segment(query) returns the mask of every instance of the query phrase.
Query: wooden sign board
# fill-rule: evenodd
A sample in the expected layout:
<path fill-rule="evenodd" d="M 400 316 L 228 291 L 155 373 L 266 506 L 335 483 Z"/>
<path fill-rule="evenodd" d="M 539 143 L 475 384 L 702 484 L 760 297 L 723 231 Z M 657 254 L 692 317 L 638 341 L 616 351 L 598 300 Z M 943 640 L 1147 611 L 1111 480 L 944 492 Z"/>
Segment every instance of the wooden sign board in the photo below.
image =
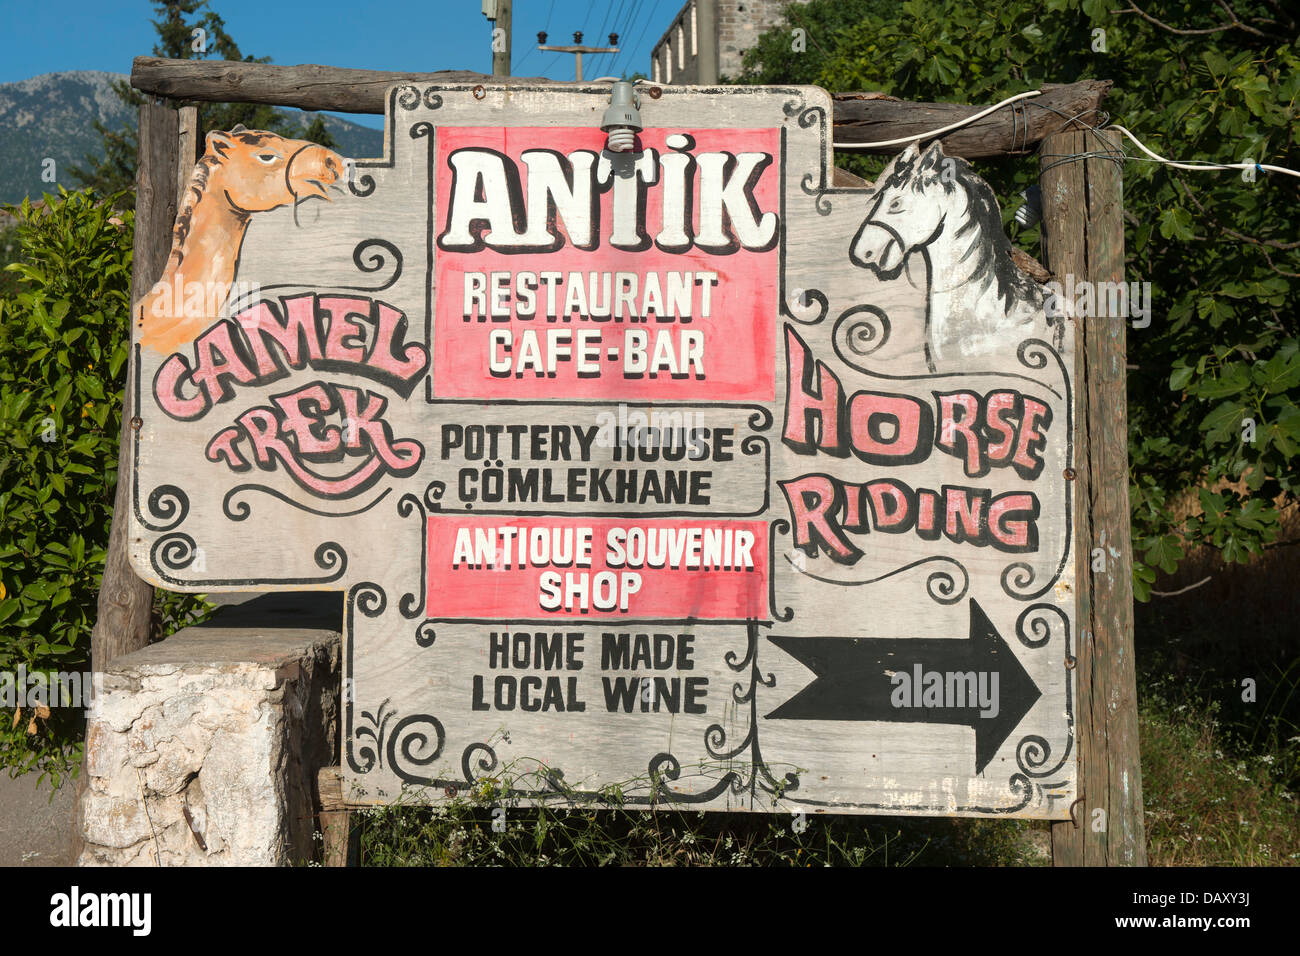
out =
<path fill-rule="evenodd" d="M 1044 315 L 1044 292 L 1014 267 L 991 189 L 939 148 L 903 151 L 871 189 L 831 188 L 830 98 L 818 88 L 639 89 L 643 127 L 631 152 L 610 152 L 599 126 L 609 86 L 572 88 L 396 86 L 389 94 L 384 158 L 351 162 L 317 146 L 246 131 L 211 137 L 185 200 L 168 273 L 136 312 L 140 382 L 132 538 L 136 570 L 155 585 L 180 591 L 334 589 L 346 591 L 343 774 L 358 803 L 433 799 L 484 786 L 520 802 L 797 811 L 1065 817 L 1076 794 L 1073 700 L 1074 329 Z"/>

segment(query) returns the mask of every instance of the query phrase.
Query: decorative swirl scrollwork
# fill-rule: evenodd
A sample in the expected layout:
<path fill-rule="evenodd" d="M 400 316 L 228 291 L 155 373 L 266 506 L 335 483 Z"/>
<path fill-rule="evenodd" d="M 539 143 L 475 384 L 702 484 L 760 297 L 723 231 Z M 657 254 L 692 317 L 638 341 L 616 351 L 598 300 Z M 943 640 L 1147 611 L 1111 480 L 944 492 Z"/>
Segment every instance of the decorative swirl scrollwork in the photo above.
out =
<path fill-rule="evenodd" d="M 363 198 L 369 196 L 375 191 L 376 185 L 374 178 L 368 174 L 362 174 L 361 176 L 349 179 L 348 183 L 349 191 L 354 195 Z"/>
<path fill-rule="evenodd" d="M 406 717 L 394 726 L 388 738 L 386 751 L 389 769 L 403 781 L 415 784 L 433 783 L 433 777 L 417 773 L 413 770 L 429 767 L 440 755 L 445 742 L 445 731 L 440 721 L 431 715 L 419 714 Z"/>
<path fill-rule="evenodd" d="M 493 747 L 486 743 L 479 742 L 470 745 L 463 751 L 461 763 L 462 773 L 467 784 L 472 787 L 475 782 L 481 777 L 492 773 L 499 766 L 499 759 Z M 478 775 L 474 771 L 472 756 L 479 752 L 483 752 L 486 756 L 480 757 L 477 762 Z"/>
<path fill-rule="evenodd" d="M 361 582 L 353 587 L 350 593 L 350 597 L 359 611 L 368 618 L 376 618 L 383 614 L 387 605 L 387 599 L 383 588 L 372 582 Z"/>
<path fill-rule="evenodd" d="M 321 583 L 337 580 L 343 576 L 347 567 L 347 555 L 343 548 L 335 542 L 324 542 L 315 550 L 314 559 L 318 567 L 327 570 L 333 569 L 334 573 L 325 578 L 319 579 Z"/>
<path fill-rule="evenodd" d="M 765 407 L 760 407 L 750 415 L 748 422 L 749 428 L 756 431 L 764 431 L 772 425 L 773 421 L 773 417 L 771 411 Z"/>
<path fill-rule="evenodd" d="M 782 111 L 786 117 L 793 118 L 800 115 L 804 110 L 804 100 L 801 94 L 793 98 L 786 101 L 782 104 Z"/>
<path fill-rule="evenodd" d="M 441 500 L 446 491 L 446 483 L 439 480 L 434 480 L 427 485 L 424 494 L 424 502 L 430 511 L 441 511 Z"/>
<path fill-rule="evenodd" d="M 375 712 L 365 711 L 360 714 L 362 723 L 354 729 L 349 750 L 349 762 L 355 772 L 366 773 L 377 766 L 385 766 L 403 781 L 416 784 L 433 783 L 432 777 L 416 773 L 410 768 L 427 768 L 439 757 L 445 742 L 445 731 L 440 721 L 431 715 L 420 714 L 404 717 L 389 729 L 390 723 L 397 714 L 387 697 Z"/>
<path fill-rule="evenodd" d="M 873 305 L 862 305 L 848 309 L 837 319 L 834 331 L 835 335 L 843 334 L 845 344 L 850 351 L 861 357 L 869 356 L 883 347 L 889 340 L 892 329 L 890 321 L 884 311 Z"/>
<path fill-rule="evenodd" d="M 349 762 L 356 773 L 367 773 L 377 765 L 382 766 L 383 744 L 388 723 L 395 714 L 395 710 L 390 707 L 390 699 L 386 698 L 379 706 L 375 712 L 362 711 L 360 716 L 363 723 L 355 727 L 349 742 Z"/>
<path fill-rule="evenodd" d="M 176 572 L 189 568 L 197 555 L 195 540 L 179 531 L 156 539 L 150 553 L 152 567 L 164 581 L 180 585 L 202 584 L 217 585 L 236 585 L 254 583 L 246 579 L 195 579 L 183 580 L 171 576 L 168 571 Z M 347 567 L 347 555 L 343 548 L 335 542 L 325 542 L 318 546 L 314 555 L 317 566 L 332 573 L 323 577 L 258 579 L 256 583 L 271 584 L 323 584 L 337 580 L 343 576 Z"/>
<path fill-rule="evenodd" d="M 798 123 L 801 128 L 808 129 L 818 123 L 824 123 L 826 115 L 824 109 L 820 107 L 809 107 L 801 112 L 798 118 Z"/>
<path fill-rule="evenodd" d="M 962 563 L 951 557 L 936 555 L 915 561 L 882 575 L 866 579 L 848 580 L 825 577 L 801 568 L 786 554 L 786 561 L 800 573 L 820 582 L 846 587 L 855 587 L 876 583 L 930 562 L 945 562 L 955 566 L 962 576 L 961 589 L 957 591 L 957 581 L 953 574 L 946 570 L 935 570 L 928 575 L 926 583 L 927 593 L 935 602 L 946 605 L 956 604 L 964 597 L 969 587 L 969 574 Z"/>
<path fill-rule="evenodd" d="M 790 293 L 782 304 L 782 311 L 786 316 L 803 325 L 814 325 L 822 321 L 826 316 L 829 306 L 826 295 L 817 289 L 798 289 Z M 814 302 L 817 308 L 811 307 Z M 802 314 L 795 309 L 801 310 Z"/>
<path fill-rule="evenodd" d="M 814 207 L 820 216 L 830 215 L 832 211 L 832 203 L 812 173 L 806 173 L 800 182 L 801 190 L 806 194 L 814 197 Z"/>
<path fill-rule="evenodd" d="M 742 441 L 740 446 L 742 453 L 746 456 L 752 456 L 762 454 L 766 452 L 770 446 L 768 441 L 765 437 L 757 435 L 749 435 Z"/>
<path fill-rule="evenodd" d="M 1051 776 L 1059 772 L 1070 756 L 1074 739 L 1073 686 L 1067 674 L 1066 687 L 1066 707 L 1067 729 L 1066 743 L 1060 759 L 1050 768 L 1043 769 L 1051 758 L 1051 746 L 1047 739 L 1039 735 L 1028 735 L 1020 740 L 1016 749 L 1017 764 L 1028 777 L 1039 778 Z M 1027 607 L 1018 617 L 1015 630 L 1018 640 L 1026 647 L 1037 649 L 1046 646 L 1053 635 L 1047 615 L 1053 615 L 1060 620 L 1063 643 L 1063 662 L 1071 658 L 1072 646 L 1070 620 L 1066 612 L 1055 604 L 1039 603 Z"/>
<path fill-rule="evenodd" d="M 431 646 L 435 643 L 436 637 L 436 631 L 433 621 L 424 621 L 416 628 L 416 642 L 418 646 L 426 648 Z"/>
<path fill-rule="evenodd" d="M 194 539 L 183 533 L 178 532 L 158 539 L 153 546 L 152 555 L 156 567 L 160 565 L 172 571 L 180 571 L 186 569 L 193 562 L 196 552 L 196 545 Z"/>
<path fill-rule="evenodd" d="M 1034 600 L 1045 595 L 1060 577 L 1071 555 L 1073 534 L 1072 497 L 1072 482 L 1067 479 L 1064 483 L 1064 503 L 1065 525 L 1060 559 L 1054 572 L 1044 583 L 1034 586 L 1037 576 L 1033 567 L 1026 562 L 1015 562 L 1008 565 L 1001 574 L 1001 585 L 1004 593 L 1016 600 Z M 1048 358 L 1055 359 L 1065 391 L 1063 402 L 1066 413 L 1066 426 L 1064 430 L 1066 445 L 1064 468 L 1073 468 L 1074 445 L 1073 440 L 1073 397 L 1069 375 L 1060 354 L 1047 343 L 1039 339 L 1026 339 L 1018 346 L 1017 353 L 1020 362 L 1028 368 L 1039 370 L 1047 367 Z M 1057 398 L 1062 396 L 1054 389 L 1048 388 Z"/>
<path fill-rule="evenodd" d="M 355 246 L 352 257 L 354 263 L 359 270 L 366 273 L 376 273 L 387 266 L 388 261 L 379 251 L 373 251 L 376 247 L 389 253 L 394 261 L 393 274 L 381 286 L 369 287 L 367 291 L 383 291 L 394 285 L 402 274 L 403 258 L 397 246 L 386 240 L 375 238 L 368 238 L 360 242 Z M 365 252 L 369 252 L 368 258 L 362 258 Z"/>
<path fill-rule="evenodd" d="M 435 110 L 441 108 L 443 104 L 443 98 L 436 92 L 434 87 L 430 87 L 424 91 L 423 100 L 425 107 L 431 110 Z"/>
<path fill-rule="evenodd" d="M 716 760 L 731 760 L 747 749 L 753 742 L 755 728 L 751 725 L 747 733 L 738 745 L 726 750 L 726 729 L 720 724 L 714 724 L 707 728 L 705 736 L 705 745 L 707 753 Z"/>
<path fill-rule="evenodd" d="M 1033 585 L 1036 576 L 1032 565 L 1026 562 L 1013 562 L 1004 568 L 1001 578 L 1001 585 L 1003 592 L 1014 599 L 1023 600 L 1031 599 L 1043 592 L 1034 592 Z"/>
<path fill-rule="evenodd" d="M 396 101 L 403 109 L 412 110 L 419 106 L 421 101 L 421 94 L 417 87 L 410 85 L 404 85 L 396 90 Z"/>
<path fill-rule="evenodd" d="M 1008 789 L 1014 794 L 1020 794 L 1020 802 L 1011 806 L 998 808 L 992 812 L 1002 814 L 1014 813 L 1028 806 L 1035 794 L 1035 786 L 1027 776 L 1018 773 L 1012 775 L 1008 781 Z"/>
<path fill-rule="evenodd" d="M 1042 615 L 1048 611 L 1059 618 L 1063 626 L 1067 653 L 1070 645 L 1070 623 L 1067 614 L 1058 606 L 1046 603 L 1038 603 L 1028 607 L 1019 615 L 1016 625 L 1016 635 L 1024 646 L 1037 649 L 1047 643 L 1051 636 L 1051 626 Z M 1026 632 L 1027 621 L 1034 635 L 1032 639 Z"/>
<path fill-rule="evenodd" d="M 1047 367 L 1048 357 L 1057 353 L 1045 342 L 1038 339 L 1026 339 L 1021 342 L 1017 349 L 1017 356 L 1022 365 L 1030 369 L 1041 370 Z M 1059 399 L 1059 393 L 1055 393 Z"/>
<path fill-rule="evenodd" d="M 775 586 L 776 577 L 775 570 L 776 541 L 778 536 L 789 533 L 791 529 L 791 523 L 784 518 L 776 518 L 771 523 L 769 533 L 769 560 L 773 565 L 769 571 L 769 610 L 775 620 L 783 622 L 788 622 L 794 617 L 793 607 L 787 606 L 780 610 L 777 609 Z"/>
<path fill-rule="evenodd" d="M 1034 776 L 1047 776 L 1055 771 L 1049 771 L 1039 773 L 1035 771 L 1045 765 L 1050 757 L 1051 750 L 1049 742 L 1044 738 L 1038 735 L 1030 735 L 1021 739 L 1017 745 L 1016 760 L 1021 769 Z"/>
<path fill-rule="evenodd" d="M 405 518 L 415 513 L 419 515 L 421 539 L 420 554 L 419 592 L 408 592 L 399 599 L 399 610 L 403 617 L 411 619 L 424 615 L 426 602 L 425 597 L 425 585 L 427 574 L 426 556 L 427 552 L 427 525 L 424 508 L 420 498 L 413 494 L 407 493 L 400 498 L 397 507 L 399 516 Z"/>
<path fill-rule="evenodd" d="M 710 724 L 705 732 L 705 750 L 713 760 L 730 761 L 749 750 L 749 778 L 732 769 L 709 790 L 689 795 L 674 792 L 661 782 L 654 792 L 656 799 L 672 801 L 676 803 L 705 803 L 729 788 L 738 796 L 747 791 L 752 802 L 759 789 L 777 799 L 784 793 L 798 789 L 801 783 L 796 774 L 785 774 L 784 779 L 777 780 L 768 768 L 758 743 L 758 687 L 776 687 L 776 677 L 758 670 L 758 624 L 750 623 L 744 659 L 737 657 L 735 652 L 728 652 L 724 658 L 733 671 L 748 672 L 749 683 L 732 685 L 732 698 L 740 705 L 749 706 L 749 727 L 741 741 L 732 748 L 727 745 L 727 729 L 720 723 Z M 671 753 L 659 753 L 650 764 L 650 778 L 659 779 L 656 774 L 673 781 L 680 777 L 681 767 Z"/>
<path fill-rule="evenodd" d="M 412 125 L 409 132 L 410 138 L 415 139 L 429 137 L 433 134 L 434 128 L 432 124 L 427 122 L 420 122 Z"/>
<path fill-rule="evenodd" d="M 166 484 L 157 487 L 148 496 L 147 505 L 150 516 L 162 522 L 162 524 L 154 524 L 141 518 L 141 523 L 150 530 L 157 532 L 165 532 L 170 531 L 184 522 L 189 512 L 189 499 L 185 492 L 177 486 Z"/>
<path fill-rule="evenodd" d="M 251 507 L 248 502 L 235 500 L 237 495 L 248 492 L 260 492 L 271 496 L 301 511 L 324 517 L 337 518 L 352 517 L 363 513 L 374 507 L 386 497 L 392 489 L 386 489 L 374 499 L 363 507 L 348 512 L 331 512 L 314 509 L 270 487 L 256 484 L 241 484 L 230 489 L 224 497 L 222 506 L 224 514 L 232 521 L 244 521 L 251 515 Z"/>
<path fill-rule="evenodd" d="M 726 774 L 707 790 L 696 793 L 686 794 L 675 792 L 668 786 L 668 782 L 679 780 L 681 773 L 680 762 L 671 753 L 663 752 L 658 754 L 650 761 L 648 770 L 653 784 L 652 799 L 673 803 L 708 803 L 730 788 L 733 792 L 740 793 L 736 788 L 741 776 L 733 771 Z"/>

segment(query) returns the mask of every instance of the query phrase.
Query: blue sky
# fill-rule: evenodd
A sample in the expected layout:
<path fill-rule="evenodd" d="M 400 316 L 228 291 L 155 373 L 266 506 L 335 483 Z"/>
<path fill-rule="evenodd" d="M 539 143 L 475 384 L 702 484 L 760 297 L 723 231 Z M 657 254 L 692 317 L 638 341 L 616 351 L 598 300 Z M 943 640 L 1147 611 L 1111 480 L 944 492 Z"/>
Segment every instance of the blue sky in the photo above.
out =
<path fill-rule="evenodd" d="M 363 0 L 209 0 L 244 53 L 271 57 L 276 64 L 316 63 L 359 68 L 412 71 L 462 69 L 491 72 L 490 24 L 482 15 L 481 0 L 434 0 L 367 3 Z M 56 71 L 90 69 L 129 73 L 133 56 L 151 53 L 156 39 L 154 6 L 146 0 L 60 0 L 56 3 L 0 0 L 0 17 L 10 25 L 0 63 L 0 83 Z M 617 56 L 585 57 L 586 77 L 649 70 L 649 51 L 685 0 L 514 0 L 513 69 L 514 75 L 573 79 L 573 55 L 537 52 L 536 32 L 547 29 L 550 44 L 572 43 L 572 31 L 582 29 L 586 45 L 606 45 L 607 33 L 618 31 L 623 52 Z M 353 117 L 370 126 L 382 126 L 382 117 Z"/>

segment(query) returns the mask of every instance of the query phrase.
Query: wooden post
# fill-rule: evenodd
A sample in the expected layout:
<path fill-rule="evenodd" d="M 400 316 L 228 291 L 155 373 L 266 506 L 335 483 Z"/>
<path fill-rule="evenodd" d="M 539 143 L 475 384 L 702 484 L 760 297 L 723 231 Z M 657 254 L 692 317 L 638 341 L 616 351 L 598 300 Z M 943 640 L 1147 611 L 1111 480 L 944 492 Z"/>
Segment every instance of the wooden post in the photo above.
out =
<path fill-rule="evenodd" d="M 511 73 L 512 27 L 512 0 L 496 0 L 497 13 L 493 35 L 493 75 L 499 77 L 509 77 Z M 504 46 L 502 50 L 496 50 L 496 30 L 502 30 L 504 34 Z"/>
<path fill-rule="evenodd" d="M 132 356 L 127 367 L 114 508 L 106 560 L 98 602 L 96 623 L 92 635 L 92 668 L 101 672 L 111 659 L 149 644 L 153 588 L 136 576 L 129 564 L 127 540 L 131 495 L 134 401 L 136 367 Z M 140 106 L 138 161 L 132 283 L 132 303 L 143 297 L 162 273 L 170 247 L 177 206 L 179 113 L 169 105 L 147 102 Z"/>
<path fill-rule="evenodd" d="M 1080 590 L 1078 598 L 1076 741 L 1079 748 L 1080 797 L 1072 812 L 1074 821 L 1052 824 L 1053 865 L 1146 865 L 1134 659 L 1131 539 L 1128 487 L 1128 441 L 1126 403 L 1126 317 L 1079 316 L 1076 367 L 1082 429 L 1077 461 L 1076 543 Z M 1124 281 L 1122 167 L 1113 157 L 1120 155 L 1118 134 L 1073 130 L 1044 138 L 1041 151 L 1044 253 L 1053 278 L 1069 290 L 1069 280 L 1094 283 L 1092 302 L 1097 302 L 1097 283 Z M 1094 569 L 1093 549 L 1100 549 L 1105 570 Z"/>
<path fill-rule="evenodd" d="M 179 141 L 177 163 L 177 185 L 178 207 L 183 200 L 183 196 L 200 152 L 197 107 L 181 107 L 178 113 Z"/>
<path fill-rule="evenodd" d="M 330 867 L 346 867 L 356 860 L 360 833 L 354 833 L 351 824 L 351 811 L 344 800 L 342 772 L 339 767 L 327 767 L 320 770 L 318 776 L 318 789 L 320 829 L 324 846 L 323 865 Z"/>

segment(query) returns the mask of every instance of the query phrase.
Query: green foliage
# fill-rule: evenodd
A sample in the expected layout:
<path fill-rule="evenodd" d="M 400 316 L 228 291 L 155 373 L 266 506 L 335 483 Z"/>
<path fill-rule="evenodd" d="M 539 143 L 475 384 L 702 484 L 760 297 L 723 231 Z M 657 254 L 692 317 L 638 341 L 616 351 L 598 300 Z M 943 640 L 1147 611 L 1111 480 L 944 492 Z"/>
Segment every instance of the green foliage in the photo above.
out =
<path fill-rule="evenodd" d="M 420 806 L 402 798 L 392 805 L 360 810 L 360 866 L 798 866 L 1027 865 L 1045 862 L 1028 840 L 1034 825 L 1025 821 L 903 818 L 892 819 L 837 815 L 795 815 L 777 810 L 767 813 L 705 813 L 668 805 L 652 810 L 624 807 L 619 786 L 609 786 L 600 802 L 576 806 L 528 807 L 508 794 L 524 777 L 505 775 L 481 780 L 475 788 L 434 806 Z M 524 789 L 547 789 L 534 779 Z"/>
<path fill-rule="evenodd" d="M 155 56 L 177 59 L 216 59 L 268 64 L 270 58 L 244 55 L 235 41 L 227 32 L 222 17 L 208 7 L 208 0 L 153 0 L 160 19 L 152 21 L 161 41 L 152 48 Z M 100 196 L 115 195 L 117 204 L 123 208 L 133 208 L 138 146 L 137 130 L 133 127 L 112 131 L 96 120 L 95 128 L 103 138 L 104 157 L 86 156 L 84 166 L 70 167 L 69 172 L 82 186 L 90 188 Z M 177 102 L 177 106 L 197 106 L 201 142 L 213 130 L 229 130 L 241 124 L 247 128 L 270 131 L 290 138 L 306 139 L 328 147 L 336 145 L 320 117 L 316 116 L 305 129 L 290 120 L 283 112 L 265 104 Z M 145 101 L 144 95 L 132 89 L 127 81 L 117 81 L 113 89 L 124 103 L 137 107 Z"/>
<path fill-rule="evenodd" d="M 28 201 L 14 209 L 20 259 L 5 270 L 19 281 L 15 293 L 0 297 L 0 671 L 80 671 L 88 667 L 90 640 L 107 548 L 117 470 L 122 388 L 128 352 L 133 213 L 115 212 L 111 202 L 64 190 L 35 207 Z M 30 715 L 0 720 L 0 763 L 14 770 L 38 768 L 57 775 L 68 768 L 68 749 L 81 731 L 80 709 L 56 708 L 28 734 Z M 204 607 L 191 596 L 171 596 L 160 608 L 160 626 L 173 626 Z"/>
<path fill-rule="evenodd" d="M 1296 499 L 1300 436 L 1300 364 L 1296 315 L 1300 308 L 1300 191 L 1295 177 L 1261 174 L 1250 183 L 1236 171 L 1193 172 L 1172 169 L 1144 159 L 1125 163 L 1126 279 L 1152 283 L 1151 325 L 1129 330 L 1129 415 L 1135 594 L 1145 601 L 1158 569 L 1172 571 L 1192 545 L 1211 545 L 1229 562 L 1247 561 L 1277 537 L 1279 505 Z M 1115 0 L 1015 0 L 993 5 L 964 0 L 815 0 L 787 7 L 785 24 L 765 33 L 746 55 L 742 83 L 813 82 L 832 90 L 877 90 L 910 100 L 988 103 L 1047 84 L 1106 77 L 1116 84 L 1103 107 L 1155 151 L 1175 159 L 1227 163 L 1254 161 L 1300 169 L 1296 132 L 1300 97 L 1300 27 L 1285 6 L 1264 0 L 1219 6 L 1172 0 L 1143 3 L 1144 17 Z M 976 164 L 999 195 L 1009 227 L 1019 192 L 1039 178 L 1039 164 L 1021 158 Z M 1039 230 L 1015 232 L 1012 238 L 1034 254 Z M 807 53 L 793 52 L 793 29 L 807 31 Z M 878 170 L 855 156 L 848 167 L 856 172 Z M 1174 30 L 1220 30 L 1185 35 Z"/>

